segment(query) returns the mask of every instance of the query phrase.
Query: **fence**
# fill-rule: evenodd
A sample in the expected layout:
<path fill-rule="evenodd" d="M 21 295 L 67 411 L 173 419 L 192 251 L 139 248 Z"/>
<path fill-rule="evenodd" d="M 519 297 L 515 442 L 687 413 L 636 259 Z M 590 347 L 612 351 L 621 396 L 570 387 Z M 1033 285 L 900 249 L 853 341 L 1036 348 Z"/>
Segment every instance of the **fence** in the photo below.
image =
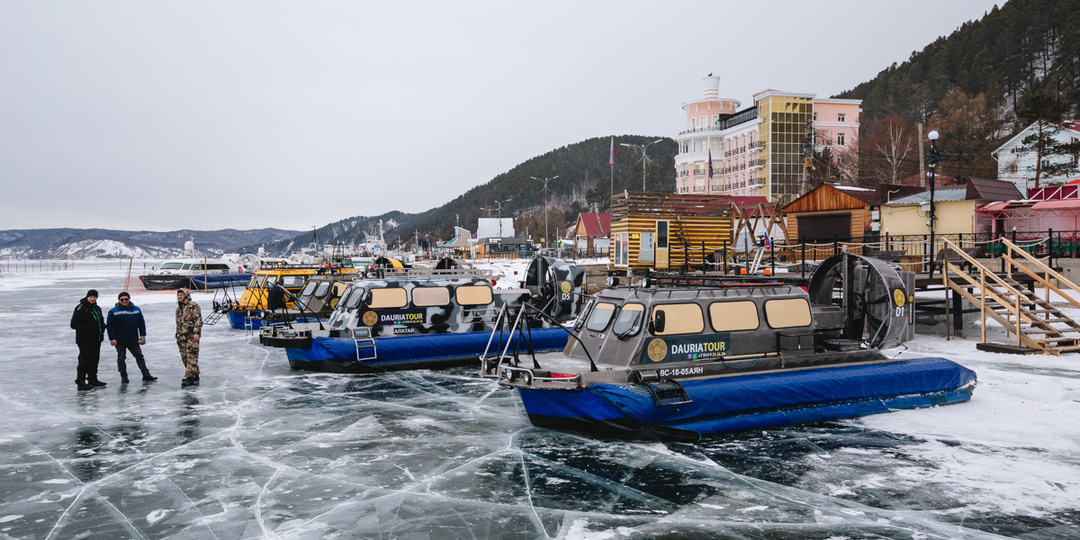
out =
<path fill-rule="evenodd" d="M 918 271 L 931 270 L 931 262 L 939 259 L 946 240 L 980 258 L 999 258 L 1003 252 L 1002 238 L 1008 239 L 1032 255 L 1040 257 L 1048 257 L 1048 265 L 1052 266 L 1055 258 L 1077 258 L 1080 254 L 1080 231 L 1049 231 L 1018 231 L 990 233 L 965 233 L 922 235 L 881 235 L 858 237 L 846 237 L 834 236 L 831 241 L 808 242 L 776 243 L 767 246 L 762 242 L 747 245 L 713 244 L 702 242 L 698 245 L 671 243 L 669 254 L 670 267 L 688 270 L 703 269 L 729 271 L 732 266 L 743 266 L 756 257 L 761 250 L 766 250 L 760 259 L 761 266 L 799 264 L 804 262 L 819 261 L 840 253 L 849 253 L 878 257 L 900 263 L 905 270 Z"/>
<path fill-rule="evenodd" d="M 75 270 L 75 261 L 39 260 L 17 259 L 16 260 L 6 259 L 0 263 L 0 271 L 11 273 L 47 272 L 60 271 Z M 83 261 L 81 266 L 86 266 Z M 112 266 L 111 261 L 108 265 Z"/>

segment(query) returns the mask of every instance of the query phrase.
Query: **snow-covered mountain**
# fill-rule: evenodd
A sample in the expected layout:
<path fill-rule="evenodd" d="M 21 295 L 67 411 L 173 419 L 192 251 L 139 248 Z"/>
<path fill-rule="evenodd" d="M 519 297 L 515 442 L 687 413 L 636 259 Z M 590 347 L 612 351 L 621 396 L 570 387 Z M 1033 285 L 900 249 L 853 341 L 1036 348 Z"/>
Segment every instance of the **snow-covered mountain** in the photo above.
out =
<path fill-rule="evenodd" d="M 259 245 L 297 236 L 301 232 L 275 229 L 202 231 L 186 230 L 164 232 L 142 231 L 125 231 L 94 229 L 33 229 L 29 230 L 0 230 L 0 258 L 35 259 L 57 259 L 142 258 L 157 259 L 181 256 L 185 241 L 193 239 L 197 250 L 209 256 L 218 256 L 224 253 L 238 252 L 246 246 Z"/>

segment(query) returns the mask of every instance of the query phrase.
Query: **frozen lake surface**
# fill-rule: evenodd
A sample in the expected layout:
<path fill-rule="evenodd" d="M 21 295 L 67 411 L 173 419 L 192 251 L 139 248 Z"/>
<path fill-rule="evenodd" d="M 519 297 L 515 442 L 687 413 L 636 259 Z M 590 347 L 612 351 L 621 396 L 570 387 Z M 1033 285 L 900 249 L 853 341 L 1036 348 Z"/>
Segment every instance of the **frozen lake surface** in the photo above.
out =
<path fill-rule="evenodd" d="M 980 380 L 972 400 L 965 404 L 714 438 L 698 444 L 631 443 L 588 438 L 531 427 L 516 395 L 467 369 L 367 375 L 320 374 L 290 371 L 284 354 L 221 322 L 204 330 L 201 386 L 181 389 L 182 368 L 173 338 L 175 294 L 132 291 L 148 322 L 147 361 L 158 382 L 119 384 L 113 347 L 103 344 L 100 374 L 108 387 L 77 393 L 74 382 L 77 351 L 68 323 L 73 307 L 90 287 L 101 291 L 100 306 L 107 311 L 124 285 L 124 269 L 115 263 L 81 263 L 77 271 L 0 275 L 0 407 L 0 538 L 289 538 L 485 539 L 492 538 L 635 539 L 639 538 L 840 539 L 883 538 L 1080 538 L 1080 357 L 1008 356 L 977 352 L 975 340 L 919 336 L 900 357 L 945 356 L 976 370 Z M 212 295 L 195 294 L 207 315 Z"/>

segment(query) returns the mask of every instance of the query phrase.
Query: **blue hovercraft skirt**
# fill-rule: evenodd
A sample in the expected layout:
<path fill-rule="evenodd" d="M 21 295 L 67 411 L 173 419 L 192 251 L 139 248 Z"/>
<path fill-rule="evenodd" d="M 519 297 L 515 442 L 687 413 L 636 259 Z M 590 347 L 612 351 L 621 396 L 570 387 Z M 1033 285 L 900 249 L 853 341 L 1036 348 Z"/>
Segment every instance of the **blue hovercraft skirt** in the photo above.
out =
<path fill-rule="evenodd" d="M 227 273 L 225 274 L 199 275 L 190 277 L 191 284 L 193 289 L 225 288 L 228 287 L 246 287 L 251 280 L 252 275 L 247 273 Z"/>
<path fill-rule="evenodd" d="M 566 390 L 518 388 L 521 398 L 532 423 L 537 426 L 588 433 L 596 436 L 636 439 L 691 440 L 714 434 L 855 417 L 898 409 L 910 409 L 962 402 L 970 399 L 977 377 L 973 371 L 942 357 L 897 361 L 680 381 L 690 402 L 663 406 L 656 404 L 648 387 L 643 384 L 590 384 L 583 388 Z"/>
<path fill-rule="evenodd" d="M 315 337 L 308 348 L 287 348 L 286 352 L 291 366 L 295 369 L 338 372 L 376 372 L 393 370 L 434 368 L 474 363 L 485 350 L 491 337 L 490 331 L 375 337 L 373 347 L 370 340 L 361 340 L 359 354 L 357 344 L 353 339 L 343 338 Z M 561 328 L 544 328 L 531 330 L 532 345 L 535 352 L 545 352 L 564 349 L 568 340 L 569 333 Z M 496 335 L 488 354 L 502 351 L 510 337 Z M 524 343 L 519 344 L 510 340 L 510 352 L 518 345 L 522 353 L 525 349 Z"/>

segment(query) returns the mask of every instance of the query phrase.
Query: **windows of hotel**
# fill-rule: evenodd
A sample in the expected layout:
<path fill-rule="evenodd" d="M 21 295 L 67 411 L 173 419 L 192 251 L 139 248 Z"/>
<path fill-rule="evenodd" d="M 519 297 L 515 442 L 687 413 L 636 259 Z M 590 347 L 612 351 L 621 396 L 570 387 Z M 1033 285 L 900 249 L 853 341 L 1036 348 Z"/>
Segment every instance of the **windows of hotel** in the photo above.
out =
<path fill-rule="evenodd" d="M 816 122 L 817 120 L 817 112 L 813 112 L 812 115 L 812 120 Z"/>
<path fill-rule="evenodd" d="M 690 127 L 691 131 L 696 131 L 697 127 L 697 119 L 691 116 L 690 121 Z"/>
<path fill-rule="evenodd" d="M 700 116 L 699 119 L 699 125 L 701 126 L 702 130 L 707 129 L 708 126 L 707 121 L 707 116 Z"/>
<path fill-rule="evenodd" d="M 711 120 L 711 128 L 714 129 L 718 129 L 719 127 L 719 115 L 712 115 Z"/>
<path fill-rule="evenodd" d="M 839 133 L 838 132 L 836 141 L 838 146 L 844 146 L 846 143 L 846 134 L 844 133 Z"/>
<path fill-rule="evenodd" d="M 838 112 L 837 117 L 838 122 L 846 122 L 846 113 L 839 113 Z"/>

